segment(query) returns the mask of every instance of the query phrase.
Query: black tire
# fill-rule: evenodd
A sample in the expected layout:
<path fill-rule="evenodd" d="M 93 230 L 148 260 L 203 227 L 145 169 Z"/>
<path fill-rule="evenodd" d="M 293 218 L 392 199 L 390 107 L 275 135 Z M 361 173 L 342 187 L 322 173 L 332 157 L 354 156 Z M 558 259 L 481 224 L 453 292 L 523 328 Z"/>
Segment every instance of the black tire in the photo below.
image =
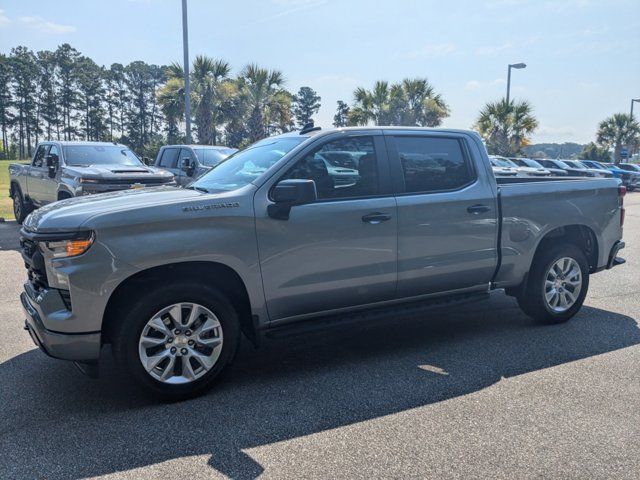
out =
<path fill-rule="evenodd" d="M 547 324 L 556 324 L 566 322 L 576 314 L 581 308 L 587 293 L 589 284 L 589 269 L 587 259 L 581 249 L 572 244 L 562 244 L 543 248 L 536 255 L 525 286 L 517 297 L 520 308 L 529 316 L 539 322 Z M 580 267 L 582 280 L 581 288 L 574 305 L 562 312 L 554 311 L 545 299 L 545 281 L 552 266 L 559 260 L 566 257 L 574 259 Z"/>
<path fill-rule="evenodd" d="M 16 221 L 18 224 L 22 224 L 25 218 L 33 211 L 33 207 L 25 200 L 22 194 L 20 187 L 14 185 L 12 192 L 13 206 L 13 210 Z"/>
<path fill-rule="evenodd" d="M 154 289 L 153 291 L 130 303 L 122 309 L 120 319 L 114 330 L 112 338 L 113 350 L 116 362 L 120 369 L 130 375 L 136 384 L 140 385 L 146 392 L 164 400 L 173 401 L 191 398 L 205 392 L 213 386 L 220 375 L 233 358 L 237 350 L 240 338 L 240 326 L 237 314 L 233 306 L 225 296 L 215 288 L 195 283 L 180 282 Z M 151 318 L 163 308 L 181 302 L 192 302 L 203 306 L 215 314 L 221 325 L 224 339 L 220 355 L 212 368 L 201 377 L 187 384 L 170 384 L 159 381 L 146 371 L 139 357 L 138 344 L 144 327 Z"/>

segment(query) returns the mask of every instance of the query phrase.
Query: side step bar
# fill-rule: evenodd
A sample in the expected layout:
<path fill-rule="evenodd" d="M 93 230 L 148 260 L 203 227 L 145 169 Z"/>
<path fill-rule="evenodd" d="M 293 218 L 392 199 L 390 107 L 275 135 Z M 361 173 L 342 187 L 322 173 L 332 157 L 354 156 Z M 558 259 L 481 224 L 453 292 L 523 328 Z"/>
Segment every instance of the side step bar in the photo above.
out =
<path fill-rule="evenodd" d="M 262 333 L 265 337 L 273 339 L 286 338 L 322 331 L 332 328 L 339 327 L 356 323 L 392 317 L 408 317 L 440 307 L 445 307 L 453 304 L 457 305 L 489 299 L 489 292 L 462 294 L 414 302 L 381 307 L 365 310 L 298 321 L 265 329 Z"/>

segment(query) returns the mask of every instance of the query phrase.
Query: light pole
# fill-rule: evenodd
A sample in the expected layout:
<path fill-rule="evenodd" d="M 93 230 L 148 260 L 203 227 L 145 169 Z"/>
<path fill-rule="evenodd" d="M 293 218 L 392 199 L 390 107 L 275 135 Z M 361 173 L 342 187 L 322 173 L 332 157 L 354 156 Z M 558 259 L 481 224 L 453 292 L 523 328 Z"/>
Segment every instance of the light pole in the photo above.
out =
<path fill-rule="evenodd" d="M 191 144 L 191 121 L 190 90 L 189 58 L 188 45 L 188 35 L 187 12 L 187 0 L 182 0 L 182 15 L 183 37 L 184 66 L 185 96 L 185 110 L 186 132 L 186 144 Z"/>
<path fill-rule="evenodd" d="M 518 63 L 516 64 L 509 64 L 508 67 L 507 92 L 506 97 L 507 106 L 508 104 L 509 106 L 510 94 L 511 68 L 519 69 L 523 69 L 527 67 L 525 63 Z"/>
<path fill-rule="evenodd" d="M 640 98 L 638 99 L 632 99 L 631 102 L 630 116 L 630 120 L 633 121 L 633 114 L 634 102 L 636 102 L 640 103 Z"/>

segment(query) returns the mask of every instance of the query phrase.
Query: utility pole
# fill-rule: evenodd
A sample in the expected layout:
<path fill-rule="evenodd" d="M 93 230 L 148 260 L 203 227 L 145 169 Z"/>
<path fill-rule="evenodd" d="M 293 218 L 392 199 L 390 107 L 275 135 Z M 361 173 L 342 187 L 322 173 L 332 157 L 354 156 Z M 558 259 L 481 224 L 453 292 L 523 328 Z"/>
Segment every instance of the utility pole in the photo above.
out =
<path fill-rule="evenodd" d="M 192 144 L 191 135 L 191 116 L 190 93 L 189 55 L 188 48 L 188 33 L 187 10 L 187 0 L 182 0 L 182 15 L 183 37 L 184 64 L 185 98 L 185 110 L 186 132 L 186 144 Z"/>

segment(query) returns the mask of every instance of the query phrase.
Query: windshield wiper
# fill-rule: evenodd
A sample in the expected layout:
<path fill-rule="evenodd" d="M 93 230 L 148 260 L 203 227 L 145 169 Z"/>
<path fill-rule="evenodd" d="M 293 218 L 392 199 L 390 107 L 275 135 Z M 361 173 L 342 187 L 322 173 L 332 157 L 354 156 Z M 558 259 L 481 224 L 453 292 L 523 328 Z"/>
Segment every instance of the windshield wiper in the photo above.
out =
<path fill-rule="evenodd" d="M 189 189 L 190 189 L 199 191 L 205 193 L 209 193 L 209 190 L 203 187 L 201 187 L 197 186 L 191 185 L 184 188 Z"/>

